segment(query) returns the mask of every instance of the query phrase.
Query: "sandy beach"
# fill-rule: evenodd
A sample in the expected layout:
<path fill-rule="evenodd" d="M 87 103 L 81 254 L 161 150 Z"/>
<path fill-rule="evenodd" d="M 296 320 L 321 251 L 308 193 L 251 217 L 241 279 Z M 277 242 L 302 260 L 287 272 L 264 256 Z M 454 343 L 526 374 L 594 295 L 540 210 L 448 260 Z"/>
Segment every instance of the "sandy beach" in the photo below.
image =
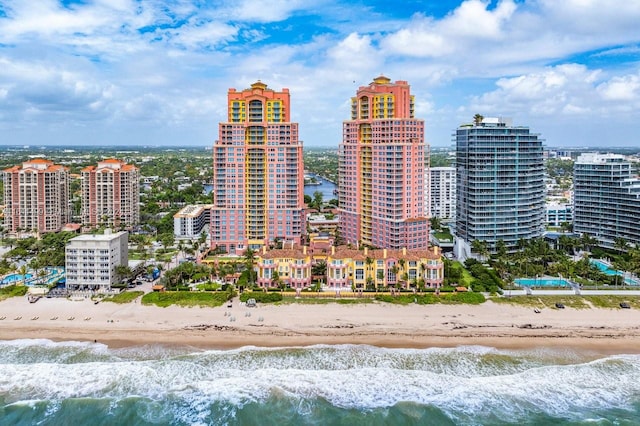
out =
<path fill-rule="evenodd" d="M 545 309 L 536 314 L 531 308 L 487 302 L 481 305 L 451 305 L 403 306 L 381 303 L 347 305 L 333 304 L 318 304 L 262 305 L 249 309 L 235 299 L 232 307 L 204 308 L 159 307 L 143 306 L 139 303 L 119 304 L 103 302 L 96 305 L 90 300 L 43 299 L 31 305 L 25 298 L 11 298 L 0 303 L 0 340 L 39 339 L 86 341 L 98 341 L 113 347 L 153 344 L 170 345 L 188 345 L 200 348 L 227 349 L 249 346 L 276 347 L 321 344 L 365 344 L 387 347 L 423 348 L 430 347 L 452 347 L 462 345 L 482 345 L 500 348 L 568 347 L 592 350 L 605 353 L 640 353 L 640 311 L 625 309 Z"/>

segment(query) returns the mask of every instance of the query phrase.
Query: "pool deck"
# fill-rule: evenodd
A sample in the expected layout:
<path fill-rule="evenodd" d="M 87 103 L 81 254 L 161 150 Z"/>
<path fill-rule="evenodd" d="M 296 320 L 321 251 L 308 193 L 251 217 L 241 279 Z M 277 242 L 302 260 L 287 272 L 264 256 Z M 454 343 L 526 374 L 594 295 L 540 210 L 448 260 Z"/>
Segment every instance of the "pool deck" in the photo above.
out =
<path fill-rule="evenodd" d="M 617 290 L 613 289 L 599 290 L 583 290 L 581 289 L 579 294 L 583 296 L 609 295 L 626 296 L 640 296 L 640 289 L 636 290 Z M 542 295 L 552 295 L 556 296 L 569 295 L 577 295 L 574 289 L 546 289 L 536 287 L 538 288 L 531 289 L 531 296 Z M 524 288 L 522 289 L 504 290 L 503 297 L 516 296 L 523 296 L 528 294 Z"/>

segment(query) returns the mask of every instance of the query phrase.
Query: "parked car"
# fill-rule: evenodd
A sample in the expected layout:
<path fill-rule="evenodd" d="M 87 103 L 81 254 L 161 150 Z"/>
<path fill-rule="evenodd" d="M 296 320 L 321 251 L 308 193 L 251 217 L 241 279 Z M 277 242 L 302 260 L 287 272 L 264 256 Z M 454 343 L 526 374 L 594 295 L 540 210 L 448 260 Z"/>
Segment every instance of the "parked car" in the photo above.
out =
<path fill-rule="evenodd" d="M 556 303 L 555 302 L 555 307 L 559 309 L 564 309 L 565 307 L 566 306 L 562 303 L 558 303 L 560 302 Z"/>
<path fill-rule="evenodd" d="M 631 307 L 629 303 L 627 302 L 622 302 L 618 305 L 620 305 L 620 308 L 625 309 L 630 309 Z"/>

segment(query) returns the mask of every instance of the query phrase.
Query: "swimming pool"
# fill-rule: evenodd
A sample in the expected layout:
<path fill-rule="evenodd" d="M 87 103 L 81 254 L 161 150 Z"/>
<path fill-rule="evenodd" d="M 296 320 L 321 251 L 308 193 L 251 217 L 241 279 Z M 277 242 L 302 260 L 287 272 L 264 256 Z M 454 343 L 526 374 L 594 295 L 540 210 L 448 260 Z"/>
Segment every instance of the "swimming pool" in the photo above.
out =
<path fill-rule="evenodd" d="M 610 267 L 604 262 L 600 260 L 596 259 L 591 259 L 590 262 L 597 267 L 600 271 L 609 276 L 613 276 L 615 275 L 624 277 L 624 281 L 626 285 L 633 285 L 635 286 L 640 285 L 640 281 L 637 279 L 626 275 L 624 271 L 615 270 Z"/>
<path fill-rule="evenodd" d="M 18 281 L 27 280 L 33 277 L 33 275 L 28 273 L 24 275 L 20 274 L 12 274 L 8 275 L 0 281 L 0 284 L 12 284 L 18 282 Z"/>
<path fill-rule="evenodd" d="M 605 263 L 603 261 L 595 259 L 591 259 L 590 262 L 594 265 L 602 272 L 609 276 L 616 275 L 622 275 L 624 274 L 620 271 L 612 269 Z"/>
<path fill-rule="evenodd" d="M 521 286 L 536 286 L 559 287 L 567 287 L 571 285 L 566 279 L 560 278 L 520 278 L 514 280 L 515 284 Z"/>

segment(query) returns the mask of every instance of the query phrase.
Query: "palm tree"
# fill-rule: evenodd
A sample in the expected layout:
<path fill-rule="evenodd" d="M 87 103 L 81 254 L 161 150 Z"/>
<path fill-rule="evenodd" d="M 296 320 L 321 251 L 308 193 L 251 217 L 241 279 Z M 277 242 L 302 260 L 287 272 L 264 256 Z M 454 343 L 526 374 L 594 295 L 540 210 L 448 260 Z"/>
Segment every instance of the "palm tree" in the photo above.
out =
<path fill-rule="evenodd" d="M 313 194 L 313 200 L 312 202 L 314 207 L 319 211 L 321 210 L 323 202 L 323 193 L 319 191 L 315 191 Z"/>
<path fill-rule="evenodd" d="M 391 268 L 391 270 L 390 270 L 394 277 L 394 285 L 398 282 L 398 278 L 397 275 L 399 271 L 399 269 L 397 265 L 395 263 Z"/>
<path fill-rule="evenodd" d="M 184 258 L 184 253 L 185 247 L 184 243 L 181 239 L 178 243 L 179 256 L 180 254 L 182 258 L 183 256 Z"/>
<path fill-rule="evenodd" d="M 496 254 L 499 259 L 504 259 L 507 253 L 506 244 L 503 239 L 499 239 L 496 243 Z"/>
<path fill-rule="evenodd" d="M 367 276 L 366 281 L 367 289 L 369 289 L 374 286 L 374 281 L 373 277 L 369 276 Z"/>
<path fill-rule="evenodd" d="M 440 218 L 439 218 L 436 216 L 432 216 L 429 220 L 430 222 L 430 226 L 432 230 L 437 231 L 441 229 L 441 223 Z"/>
<path fill-rule="evenodd" d="M 473 240 L 472 243 L 472 251 L 478 254 L 483 260 L 487 259 L 489 255 L 489 251 L 487 246 L 487 242 L 482 240 Z"/>
<path fill-rule="evenodd" d="M 23 264 L 19 269 L 19 274 L 22 275 L 23 279 L 23 284 L 26 283 L 26 279 L 25 276 L 27 272 L 27 268 L 26 264 Z"/>
<path fill-rule="evenodd" d="M 628 244 L 626 240 L 625 239 L 621 237 L 616 237 L 615 240 L 614 245 L 616 249 L 622 253 L 626 252 L 628 248 Z"/>
<path fill-rule="evenodd" d="M 585 251 L 590 251 L 590 250 L 594 245 L 598 244 L 598 240 L 594 237 L 593 237 L 586 233 L 583 233 L 580 239 L 580 241 Z"/>
<path fill-rule="evenodd" d="M 397 272 L 402 272 L 400 275 L 401 280 L 403 281 L 405 286 L 407 286 L 408 275 L 405 270 L 406 260 L 402 258 L 398 260 L 398 264 L 400 265 L 399 271 Z M 407 278 L 404 277 L 406 276 Z"/>
<path fill-rule="evenodd" d="M 517 243 L 517 246 L 519 250 L 523 250 L 527 247 L 528 243 L 524 238 L 520 238 Z"/>
<path fill-rule="evenodd" d="M 126 280 L 131 276 L 132 272 L 131 268 L 127 265 L 118 265 L 115 267 L 115 271 L 121 281 L 125 281 Z"/>
<path fill-rule="evenodd" d="M 474 124 L 474 125 L 479 126 L 484 118 L 484 116 L 478 113 L 476 113 L 473 118 Z"/>
<path fill-rule="evenodd" d="M 273 272 L 271 281 L 272 285 L 277 286 L 275 287 L 280 287 L 282 283 L 278 270 L 274 270 Z"/>
<path fill-rule="evenodd" d="M 253 268 L 254 262 L 254 256 L 255 252 L 251 248 L 247 248 L 244 252 L 243 254 L 245 259 L 245 267 L 248 272 L 248 284 L 251 285 L 254 283 L 254 272 Z"/>

